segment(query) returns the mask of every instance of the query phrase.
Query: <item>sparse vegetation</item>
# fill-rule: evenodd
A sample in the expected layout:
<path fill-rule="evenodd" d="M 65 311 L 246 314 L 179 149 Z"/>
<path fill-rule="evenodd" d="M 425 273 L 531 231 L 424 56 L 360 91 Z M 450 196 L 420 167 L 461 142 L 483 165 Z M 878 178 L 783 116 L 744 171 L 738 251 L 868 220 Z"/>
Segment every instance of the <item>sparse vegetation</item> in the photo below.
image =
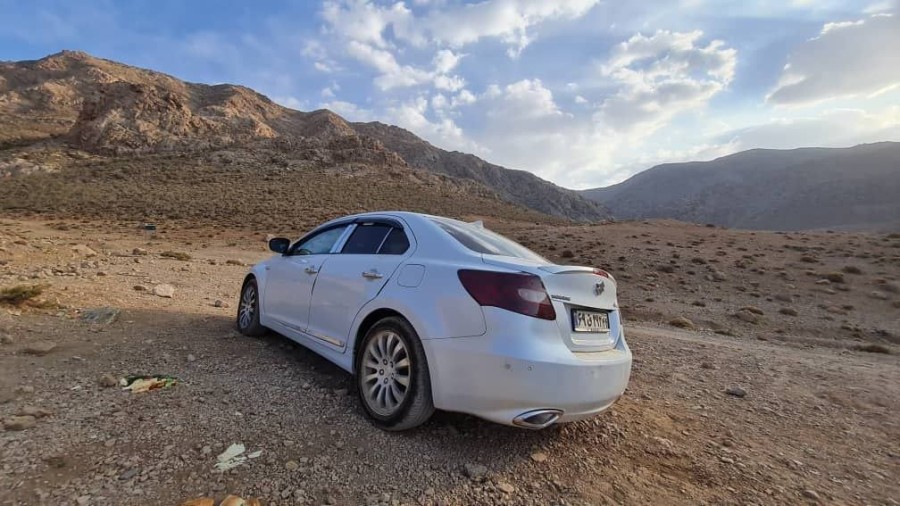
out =
<path fill-rule="evenodd" d="M 37 284 L 35 285 L 21 285 L 0 289 L 0 303 L 11 305 L 19 306 L 38 297 L 44 292 L 49 285 Z"/>
<path fill-rule="evenodd" d="M 187 253 L 174 251 L 165 251 L 159 254 L 161 257 L 184 261 L 188 261 L 192 259 L 191 255 Z"/>
<path fill-rule="evenodd" d="M 856 346 L 855 349 L 859 351 L 871 353 L 888 354 L 892 353 L 891 349 L 884 345 L 880 344 L 873 343 L 869 343 Z"/>

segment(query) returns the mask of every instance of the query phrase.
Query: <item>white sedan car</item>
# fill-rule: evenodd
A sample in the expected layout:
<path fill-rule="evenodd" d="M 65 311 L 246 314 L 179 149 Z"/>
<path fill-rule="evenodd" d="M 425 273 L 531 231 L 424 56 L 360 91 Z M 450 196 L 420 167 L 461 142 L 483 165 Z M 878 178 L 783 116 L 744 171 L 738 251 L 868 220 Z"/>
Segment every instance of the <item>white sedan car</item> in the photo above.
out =
<path fill-rule="evenodd" d="M 255 337 L 271 329 L 307 347 L 355 375 L 362 406 L 376 425 L 389 430 L 404 430 L 423 424 L 436 409 L 468 413 L 498 423 L 534 429 L 591 417 L 609 408 L 626 390 L 633 357 L 625 341 L 613 277 L 599 268 L 556 265 L 522 246 L 477 224 L 409 212 L 379 212 L 344 217 L 322 224 L 294 243 L 284 238 L 271 239 L 268 247 L 279 254 L 252 267 L 243 284 L 237 318 L 239 331 Z"/>

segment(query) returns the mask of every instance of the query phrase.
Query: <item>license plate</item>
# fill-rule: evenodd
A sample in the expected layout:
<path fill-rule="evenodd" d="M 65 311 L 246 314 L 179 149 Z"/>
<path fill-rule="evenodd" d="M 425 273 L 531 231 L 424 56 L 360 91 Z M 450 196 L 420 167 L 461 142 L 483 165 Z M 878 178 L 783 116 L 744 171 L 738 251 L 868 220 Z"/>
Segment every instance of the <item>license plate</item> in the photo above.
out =
<path fill-rule="evenodd" d="M 572 317 L 574 332 L 609 332 L 609 318 L 608 313 L 600 312 L 577 310 L 572 310 Z"/>

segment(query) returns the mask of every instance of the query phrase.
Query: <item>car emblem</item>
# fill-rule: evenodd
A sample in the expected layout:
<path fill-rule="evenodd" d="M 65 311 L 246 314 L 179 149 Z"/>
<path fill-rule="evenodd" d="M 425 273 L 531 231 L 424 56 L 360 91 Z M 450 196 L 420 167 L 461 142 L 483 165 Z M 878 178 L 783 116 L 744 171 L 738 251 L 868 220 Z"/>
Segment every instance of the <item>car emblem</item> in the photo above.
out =
<path fill-rule="evenodd" d="M 596 296 L 600 296 L 604 291 L 605 290 L 605 286 L 604 282 L 599 282 L 595 284 L 594 288 L 594 292 Z"/>

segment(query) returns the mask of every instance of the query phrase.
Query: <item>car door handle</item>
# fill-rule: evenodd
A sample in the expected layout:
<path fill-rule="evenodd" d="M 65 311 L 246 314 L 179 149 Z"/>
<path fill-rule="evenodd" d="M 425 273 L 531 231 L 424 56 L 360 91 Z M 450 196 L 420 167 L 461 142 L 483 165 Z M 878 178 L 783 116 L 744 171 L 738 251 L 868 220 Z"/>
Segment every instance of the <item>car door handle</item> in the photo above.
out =
<path fill-rule="evenodd" d="M 316 274 L 320 271 L 319 270 L 317 267 L 313 266 L 308 266 L 305 268 L 305 272 L 312 275 L 312 274 Z"/>
<path fill-rule="evenodd" d="M 362 276 L 365 278 L 370 279 L 379 279 L 383 278 L 383 274 L 376 272 L 378 271 L 371 270 L 373 271 L 366 271 L 362 272 Z"/>

